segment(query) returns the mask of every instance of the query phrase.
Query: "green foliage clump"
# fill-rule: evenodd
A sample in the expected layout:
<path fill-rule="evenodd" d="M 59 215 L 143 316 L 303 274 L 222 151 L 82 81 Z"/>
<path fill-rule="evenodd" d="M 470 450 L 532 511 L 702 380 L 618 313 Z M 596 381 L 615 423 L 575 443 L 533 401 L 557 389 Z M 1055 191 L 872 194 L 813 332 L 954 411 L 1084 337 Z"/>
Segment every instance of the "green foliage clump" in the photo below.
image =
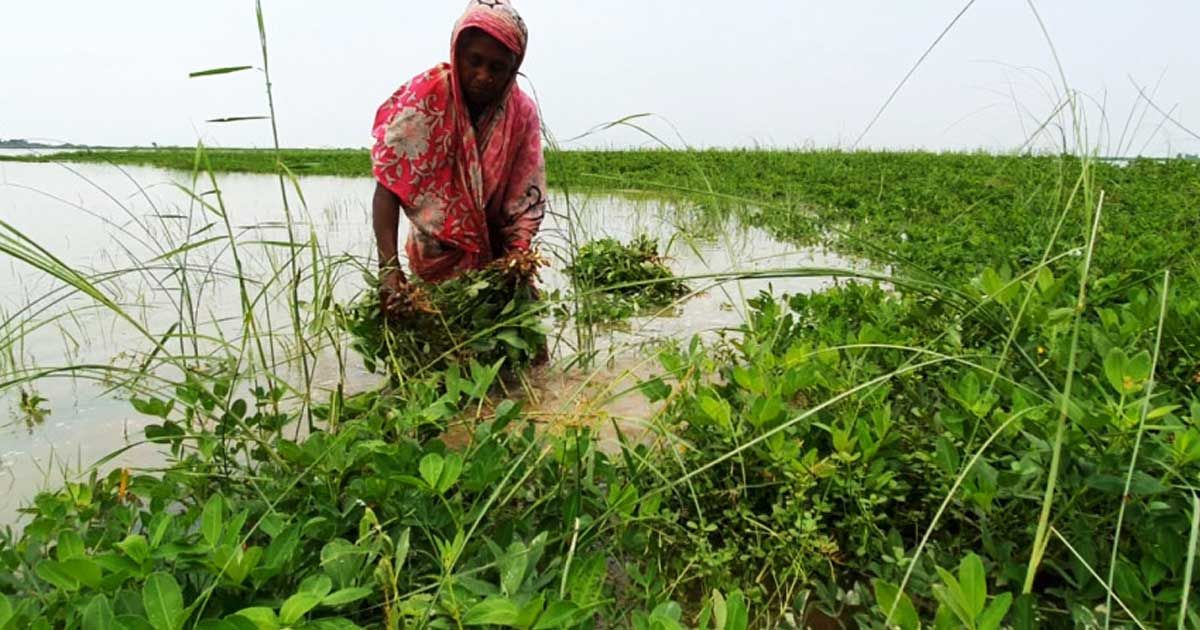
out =
<path fill-rule="evenodd" d="M 783 300 L 764 295 L 756 299 L 742 335 L 723 347 L 666 350 L 659 357 L 669 376 L 642 384 L 652 397 L 669 401 L 666 413 L 679 455 L 659 473 L 680 482 L 661 508 L 681 515 L 667 533 L 669 572 L 688 570 L 689 589 L 739 586 L 756 603 L 769 610 L 791 606 L 802 593 L 833 617 L 858 616 L 862 627 L 877 627 L 877 617 L 858 613 L 854 602 L 874 599 L 912 612 L 903 619 L 936 618 L 935 628 L 998 627 L 1012 604 L 1011 624 L 1020 618 L 1094 626 L 1108 594 L 1091 572 L 1106 576 L 1119 515 L 1114 506 L 1127 501 L 1115 569 L 1115 595 L 1131 612 L 1114 611 L 1114 622 L 1135 617 L 1154 626 L 1176 626 L 1187 566 L 1193 497 L 1177 485 L 1200 474 L 1200 387 L 1195 357 L 1200 356 L 1200 299 L 1173 292 L 1168 297 L 1157 371 L 1151 369 L 1163 295 L 1115 274 L 1094 281 L 1095 296 L 1082 313 L 1077 347 L 1072 345 L 1078 273 L 1044 271 L 1020 280 L 1003 270 L 986 272 L 951 297 L 916 292 L 897 294 L 860 283 Z M 1021 597 L 1062 407 L 1061 389 L 1074 353 L 1076 374 L 1067 411 L 1053 527 L 1074 547 L 1051 543 L 1032 596 Z M 966 597 L 946 570 L 965 558 L 961 572 L 987 574 L 995 599 L 989 604 L 983 583 L 973 583 Z M 925 532 L 932 532 L 899 600 L 896 591 Z M 1155 426 L 1135 440 L 1142 419 Z M 1146 401 L 1152 376 L 1156 382 L 1152 400 Z M 1016 327 L 1010 344 L 1003 333 Z M 1022 322 L 1013 321 L 1024 303 Z"/>
<path fill-rule="evenodd" d="M 589 242 L 579 248 L 565 272 L 575 289 L 581 296 L 580 312 L 576 316 L 584 322 L 613 321 L 630 317 L 654 308 L 665 307 L 689 292 L 688 287 L 674 276 L 659 254 L 657 240 L 643 233 L 625 245 L 615 239 L 607 238 Z"/>
<path fill-rule="evenodd" d="M 538 292 L 526 278 L 519 278 L 498 267 L 490 267 L 469 272 L 437 285 L 412 279 L 414 302 L 387 314 L 381 306 L 377 277 L 367 274 L 368 288 L 357 301 L 341 310 L 341 324 L 352 337 L 352 346 L 363 358 L 368 369 L 373 372 L 382 367 L 394 374 L 402 374 L 415 369 L 441 369 L 452 363 L 474 359 L 488 365 L 504 359 L 510 367 L 529 366 L 546 347 L 546 332 L 540 318 L 544 309 L 538 298 Z"/>
<path fill-rule="evenodd" d="M 627 553 L 610 543 L 631 532 L 624 489 L 633 483 L 618 462 L 597 451 L 586 429 L 548 440 L 541 438 L 515 402 L 488 400 L 501 367 L 468 363 L 378 392 L 333 400 L 315 409 L 322 428 L 299 440 L 285 434 L 282 421 L 297 419 L 273 410 L 282 392 L 255 389 L 250 399 L 231 397 L 238 380 L 229 366 L 192 371 L 169 399 L 135 398 L 136 409 L 155 418 L 145 438 L 170 450 L 169 466 L 158 475 L 123 469 L 77 481 L 38 495 L 26 512 L 32 519 L 21 534 L 0 532 L 0 628 L 119 628 L 180 630 L 184 628 L 340 630 L 419 627 L 596 628 L 609 621 L 636 628 L 682 630 L 682 606 L 667 599 L 665 581 L 614 579 L 609 564 Z M 739 592 L 715 593 L 699 614 L 725 620 L 718 629 L 746 630 L 746 606 Z M 468 420 L 468 444 L 456 450 L 434 436 Z"/>

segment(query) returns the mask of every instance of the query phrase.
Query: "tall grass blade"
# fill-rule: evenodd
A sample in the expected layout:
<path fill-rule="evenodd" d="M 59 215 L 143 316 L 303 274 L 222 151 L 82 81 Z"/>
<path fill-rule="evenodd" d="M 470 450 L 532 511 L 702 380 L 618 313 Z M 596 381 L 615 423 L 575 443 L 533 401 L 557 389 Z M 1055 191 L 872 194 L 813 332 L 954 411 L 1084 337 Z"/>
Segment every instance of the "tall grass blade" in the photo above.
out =
<path fill-rule="evenodd" d="M 1189 611 L 1188 606 L 1194 569 L 1195 559 L 1197 554 L 1198 536 L 1200 532 L 1200 497 L 1192 493 L 1193 507 L 1187 558 L 1184 577 L 1178 624 L 1179 630 L 1183 630 L 1185 626 L 1185 621 L 1188 617 Z"/>
<path fill-rule="evenodd" d="M 1130 492 L 1144 433 L 1146 420 L 1149 413 L 1156 382 L 1155 376 L 1159 360 L 1167 309 L 1167 305 L 1170 288 L 1170 270 L 1164 272 L 1159 320 L 1148 379 L 1145 385 L 1145 392 L 1133 449 L 1128 467 L 1113 540 L 1108 579 L 1108 584 L 1113 584 L 1118 560 L 1121 535 L 1126 509 L 1130 499 Z M 1110 628 L 1112 591 L 1110 590 L 1106 599 L 1105 618 L 1105 629 Z"/>
<path fill-rule="evenodd" d="M 1059 414 L 1052 451 L 1052 457 L 1036 533 L 1023 587 L 1023 594 L 1032 593 L 1033 584 L 1048 541 L 1049 520 L 1054 498 L 1068 419 L 1070 399 L 1075 373 L 1082 319 L 1085 308 L 1089 277 L 1102 215 L 1105 194 L 1102 190 L 1094 216 L 1091 233 L 1081 271 L 1079 290 L 1077 298 L 1067 370 L 1061 398 Z"/>

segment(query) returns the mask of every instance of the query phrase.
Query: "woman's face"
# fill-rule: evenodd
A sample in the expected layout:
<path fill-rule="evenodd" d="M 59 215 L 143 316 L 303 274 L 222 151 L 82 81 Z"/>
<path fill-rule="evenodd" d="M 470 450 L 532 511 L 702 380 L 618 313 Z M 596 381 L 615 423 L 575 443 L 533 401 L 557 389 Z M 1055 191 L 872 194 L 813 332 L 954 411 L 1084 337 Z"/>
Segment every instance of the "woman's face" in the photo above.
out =
<path fill-rule="evenodd" d="M 471 106 L 486 107 L 494 104 L 499 100 L 512 77 L 515 71 L 516 57 L 511 51 L 493 37 L 478 29 L 471 29 L 462 34 L 456 59 L 459 83 L 464 97 Z"/>

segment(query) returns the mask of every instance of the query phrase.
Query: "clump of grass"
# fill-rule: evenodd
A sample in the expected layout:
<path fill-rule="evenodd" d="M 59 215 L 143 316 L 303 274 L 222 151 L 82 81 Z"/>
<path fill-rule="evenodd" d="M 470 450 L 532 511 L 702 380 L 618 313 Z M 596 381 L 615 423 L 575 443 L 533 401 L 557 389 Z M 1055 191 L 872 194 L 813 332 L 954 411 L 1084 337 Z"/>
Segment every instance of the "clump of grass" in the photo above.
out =
<path fill-rule="evenodd" d="M 375 372 L 383 368 L 397 375 L 419 370 L 440 369 L 452 363 L 474 360 L 490 365 L 502 360 L 512 367 L 529 366 L 546 347 L 546 332 L 540 320 L 542 308 L 533 281 L 542 262 L 534 253 L 464 274 L 447 282 L 434 284 L 413 280 L 408 300 L 399 308 L 386 310 L 381 303 L 378 279 L 367 273 L 367 289 L 355 303 L 340 310 L 342 327 L 353 337 L 352 347 L 361 354 L 368 370 Z"/>
<path fill-rule="evenodd" d="M 649 235 L 639 235 L 627 244 L 608 238 L 593 241 L 580 247 L 572 263 L 565 271 L 575 290 L 589 297 L 580 305 L 579 319 L 588 322 L 615 321 L 668 305 L 689 292 L 688 287 L 672 273 L 659 253 L 657 242 Z"/>

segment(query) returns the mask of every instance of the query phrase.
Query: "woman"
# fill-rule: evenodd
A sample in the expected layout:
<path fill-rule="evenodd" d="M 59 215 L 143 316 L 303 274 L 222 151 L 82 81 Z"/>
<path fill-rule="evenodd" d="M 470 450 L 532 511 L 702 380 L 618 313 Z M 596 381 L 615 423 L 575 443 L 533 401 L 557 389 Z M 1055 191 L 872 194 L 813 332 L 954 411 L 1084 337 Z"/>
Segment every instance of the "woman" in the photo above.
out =
<path fill-rule="evenodd" d="M 407 280 L 399 265 L 397 242 L 399 212 L 402 207 L 411 224 L 406 249 L 410 270 L 424 280 L 437 283 L 512 254 L 528 250 L 544 216 L 546 188 L 539 119 L 534 102 L 516 84 L 516 76 L 525 56 L 527 27 L 508 0 L 472 0 L 453 31 L 450 63 L 437 65 L 404 85 L 378 109 L 374 127 L 373 170 L 377 183 L 373 204 L 373 221 L 378 249 L 385 309 L 393 306 L 407 291 Z"/>

